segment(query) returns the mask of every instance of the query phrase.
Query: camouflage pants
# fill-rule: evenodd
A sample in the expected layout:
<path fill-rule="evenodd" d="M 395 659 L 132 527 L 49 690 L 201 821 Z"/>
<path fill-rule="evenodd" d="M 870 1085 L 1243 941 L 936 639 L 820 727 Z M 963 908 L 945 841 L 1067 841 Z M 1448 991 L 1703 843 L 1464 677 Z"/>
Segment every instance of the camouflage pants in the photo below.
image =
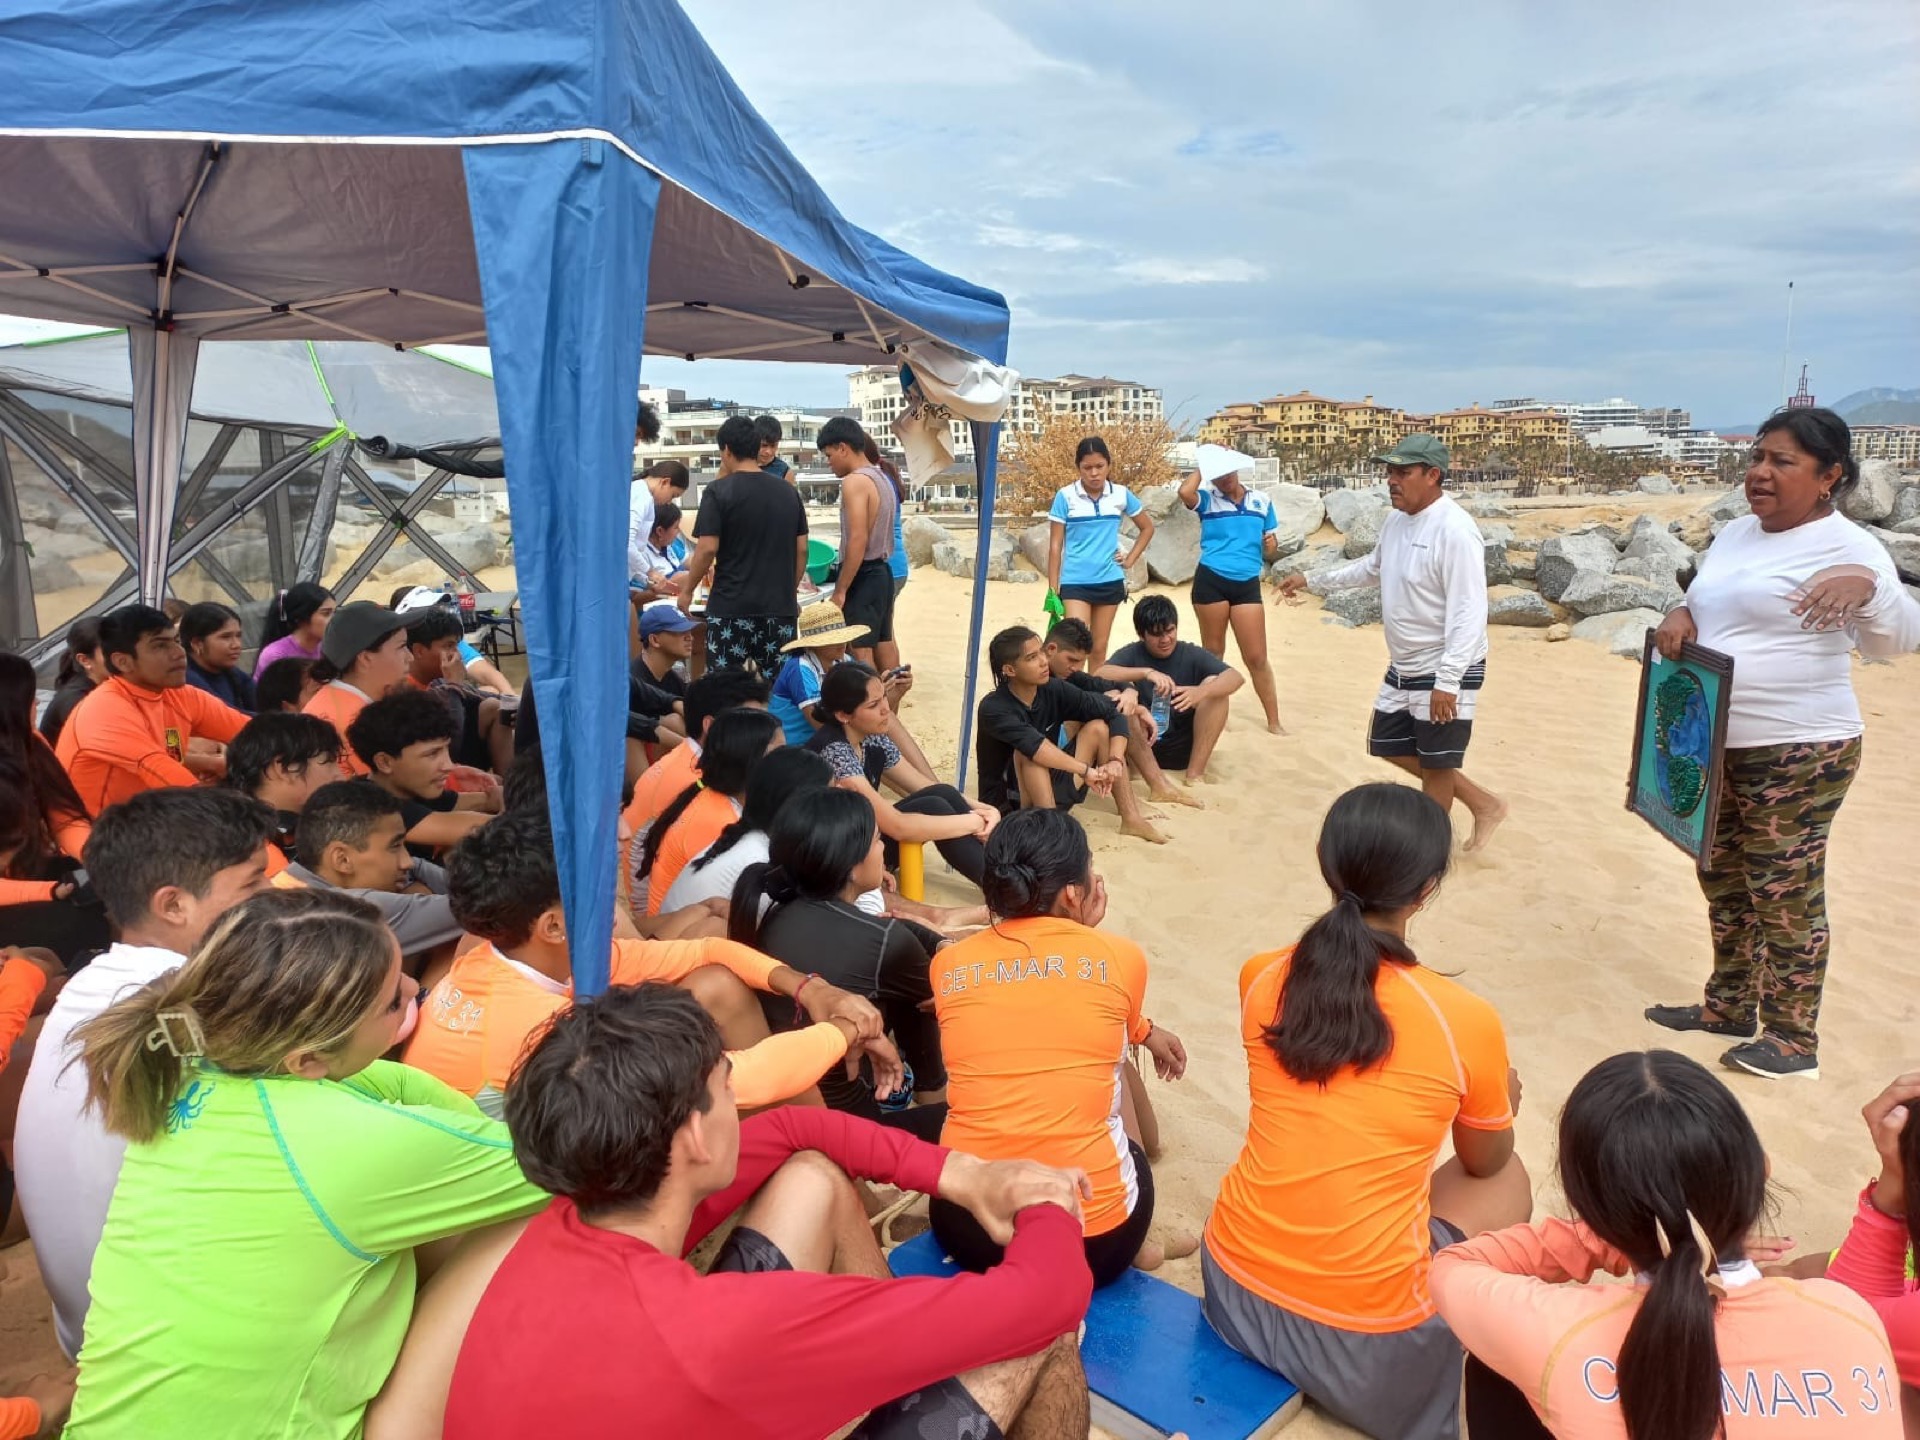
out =
<path fill-rule="evenodd" d="M 1750 1025 L 1757 1015 L 1764 1034 L 1806 1055 L 1817 1052 L 1816 1022 L 1821 1001 L 1830 940 L 1825 898 L 1825 861 L 1829 831 L 1858 769 L 1863 744 L 1858 737 L 1844 741 L 1728 750 L 1709 867 L 1699 877 L 1708 902 L 1715 966 L 1705 990 L 1705 1007 L 1719 1017 Z"/>

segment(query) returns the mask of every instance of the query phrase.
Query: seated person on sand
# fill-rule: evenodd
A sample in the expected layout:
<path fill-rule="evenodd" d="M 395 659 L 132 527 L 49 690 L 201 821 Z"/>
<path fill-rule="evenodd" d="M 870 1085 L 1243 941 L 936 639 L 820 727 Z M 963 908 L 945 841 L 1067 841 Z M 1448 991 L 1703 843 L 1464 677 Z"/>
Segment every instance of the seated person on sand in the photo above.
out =
<path fill-rule="evenodd" d="M 1498 1015 L 1484 998 L 1422 966 L 1405 939 L 1408 923 L 1435 893 L 1449 866 L 1453 835 L 1444 809 L 1416 788 L 1379 782 L 1351 789 L 1332 803 L 1319 834 L 1317 861 L 1334 903 L 1288 949 L 1256 955 L 1241 970 L 1242 1038 L 1248 1061 L 1251 1111 L 1246 1143 L 1222 1183 L 1202 1244 L 1203 1310 L 1214 1329 L 1235 1349 L 1292 1380 L 1319 1406 L 1374 1440 L 1452 1440 L 1458 1433 L 1462 1350 L 1436 1311 L 1428 1281 L 1431 1251 L 1489 1230 L 1526 1221 L 1533 1203 L 1529 1178 L 1514 1151 L 1514 1114 L 1520 1091 Z M 1434 1165 L 1450 1137 L 1455 1158 Z"/>
<path fill-rule="evenodd" d="M 631 797 L 623 809 L 622 819 L 636 844 L 660 813 L 688 786 L 697 780 L 701 751 L 709 728 L 717 715 L 740 706 L 767 710 L 770 691 L 769 681 L 744 669 L 714 669 L 689 684 L 683 706 L 687 742 L 673 747 L 644 770 L 633 786 Z"/>
<path fill-rule="evenodd" d="M 689 684 L 684 672 L 692 656 L 694 623 L 671 603 L 648 604 L 634 614 L 633 623 L 640 648 L 630 663 L 630 710 L 652 717 L 656 725 L 655 746 L 663 751 L 684 739 L 685 702 Z"/>
<path fill-rule="evenodd" d="M 848 657 L 849 645 L 868 634 L 861 626 L 848 623 L 840 608 L 830 600 L 817 600 L 804 607 L 797 622 L 798 637 L 781 648 L 788 655 L 775 678 L 769 708 L 780 718 L 790 745 L 806 745 L 822 724 L 815 711 L 825 675 Z M 906 760 L 924 774 L 935 773 L 895 707 L 912 687 L 910 666 L 881 674 L 892 716 L 887 732 Z"/>
<path fill-rule="evenodd" d="M 996 686 L 978 702 L 975 743 L 980 800 L 1003 815 L 1024 809 L 1070 809 L 1092 794 L 1111 797 L 1121 818 L 1121 833 L 1159 844 L 1167 839 L 1142 814 L 1130 784 L 1125 758 L 1129 745 L 1129 723 L 1109 699 L 1053 677 L 1040 635 L 1023 625 L 1000 631 L 989 644 L 988 658 Z"/>
<path fill-rule="evenodd" d="M 88 1276 L 120 1168 L 125 1142 L 106 1131 L 88 1103 L 87 1077 L 69 1040 L 74 1029 L 127 995 L 175 970 L 228 909 L 264 887 L 267 844 L 273 821 L 263 806 L 221 787 L 178 787 L 147 792 L 101 813 L 85 851 L 95 892 L 120 939 L 64 984 L 44 1022 L 24 1077 L 12 1144 L 19 1202 L 34 1242 L 37 1264 L 52 1305 L 57 1342 L 69 1358 L 79 1353 L 89 1304 Z"/>
<path fill-rule="evenodd" d="M 521 1174 L 503 1128 L 461 1095 L 414 1068 L 381 1059 L 416 1023 L 418 984 L 405 974 L 392 936 L 371 906 L 341 893 L 266 891 L 230 910 L 184 965 L 123 999 L 76 1030 L 90 1101 L 127 1148 L 92 1269 L 80 1384 L 68 1435 L 200 1440 L 354 1435 L 403 1344 L 419 1281 L 415 1248 L 542 1208 L 547 1197 Z"/>
<path fill-rule="evenodd" d="M 401 802 L 408 850 L 421 859 L 431 859 L 497 815 L 502 805 L 498 781 L 484 772 L 460 772 L 474 788 L 456 791 L 448 784 L 458 771 L 448 750 L 456 725 L 439 699 L 416 691 L 404 691 L 367 704 L 350 724 L 346 738 L 368 772 L 365 780 Z"/>
<path fill-rule="evenodd" d="M 986 1158 L 1026 1158 L 1085 1171 L 1093 1188 L 1083 1210 L 1084 1248 L 1096 1287 L 1113 1282 L 1133 1266 L 1155 1270 L 1166 1257 L 1191 1254 L 1199 1242 L 1190 1234 L 1164 1248 L 1148 1237 L 1154 1209 L 1153 1177 L 1140 1133 L 1153 1111 L 1128 1055 L 1130 1045 L 1145 1047 L 1165 1081 L 1184 1075 L 1187 1055 L 1179 1039 L 1142 1014 L 1148 966 L 1138 945 L 1096 929 L 1107 907 L 1104 881 L 1093 871 L 1086 833 L 1070 814 L 1038 808 L 1008 816 L 989 843 L 986 894 L 994 925 L 939 952 L 933 970 L 936 1009 L 949 1076 L 948 1111 L 941 1142 Z M 1003 1249 L 967 1213 L 935 1199 L 930 1210 L 932 1229 L 948 1255 L 969 1270 L 983 1270 L 1001 1261 Z"/>
<path fill-rule="evenodd" d="M 1133 683 L 1099 678 L 1089 668 L 1093 639 L 1087 623 L 1070 617 L 1053 624 L 1046 634 L 1044 648 L 1051 676 L 1111 702 L 1127 723 L 1126 763 L 1130 771 L 1138 775 L 1148 784 L 1148 801 L 1203 809 L 1204 803 L 1185 789 L 1169 784 L 1155 756 L 1154 747 L 1161 735 L 1150 704 L 1142 700 L 1143 689 L 1150 699 L 1155 691 L 1151 681 Z"/>
<path fill-rule="evenodd" d="M 890 869 L 897 864 L 897 844 L 904 842 L 932 842 L 950 867 L 978 887 L 984 866 L 984 844 L 1000 814 L 988 804 L 970 802 L 950 785 L 939 783 L 908 761 L 888 733 L 893 717 L 884 681 L 869 668 L 851 661 L 835 666 L 825 678 L 815 712 L 820 728 L 806 746 L 822 754 L 831 764 L 838 782 L 867 798 L 876 813 Z M 882 794 L 882 786 L 901 797 L 897 802 Z"/>
<path fill-rule="evenodd" d="M 437 865 L 416 858 L 407 851 L 402 802 L 377 786 L 364 781 L 340 781 L 323 786 L 310 797 L 299 819 L 295 859 L 270 879 L 273 888 L 340 890 L 374 906 L 393 932 L 413 974 L 420 975 L 448 960 L 461 931 L 447 901 L 445 872 Z"/>
<path fill-rule="evenodd" d="M 539 1026 L 571 1002 L 571 959 L 550 830 L 545 815 L 525 812 L 507 815 L 455 848 L 448 860 L 449 897 L 457 923 L 487 943 L 464 951 L 424 999 L 420 1024 L 408 1042 L 402 1058 L 475 1099 L 487 1114 L 496 1115 L 514 1065 Z M 891 1077 L 898 1077 L 899 1059 L 881 1034 L 881 1016 L 870 1003 L 727 940 L 653 941 L 614 939 L 610 961 L 611 984 L 630 985 L 652 980 L 683 986 L 712 1014 L 737 1062 L 736 1083 L 744 1106 L 761 1107 L 806 1094 L 828 1068 L 864 1054 Z M 772 992 L 789 1011 L 798 1005 L 812 1021 L 806 1028 L 771 1038 L 754 990 Z"/>
<path fill-rule="evenodd" d="M 406 690 L 429 693 L 446 705 L 457 729 L 452 749 L 456 762 L 478 769 L 500 772 L 510 763 L 514 746 L 514 727 L 504 719 L 500 696 L 482 693 L 470 677 L 473 669 L 462 662 L 468 649 L 452 596 L 420 585 L 404 590 L 393 609 L 406 620 L 409 667 L 405 680 Z"/>
<path fill-rule="evenodd" d="M 849 1435 L 861 1440 L 944 1440 L 1086 1436 L 1089 1402 L 1075 1332 L 1091 1294 L 1077 1219 L 1082 1176 L 1026 1162 L 987 1162 L 816 1107 L 790 1106 L 740 1119 L 721 1038 L 700 1008 L 672 987 L 621 988 L 558 1015 L 520 1066 L 506 1097 L 507 1124 L 526 1175 L 558 1196 L 540 1216 L 469 1240 L 423 1293 L 400 1361 L 368 1417 L 367 1440 L 518 1440 L 530 1436 L 762 1440 Z M 981 1277 L 892 1279 L 850 1176 L 927 1193 L 965 1208 L 1007 1248 L 1007 1262 Z M 703 1276 L 682 1258 L 737 1210 L 740 1220 Z"/>
<path fill-rule="evenodd" d="M 856 903 L 860 894 L 878 887 L 884 874 L 881 838 L 871 807 L 856 793 L 835 788 L 797 793 L 773 821 L 767 862 L 747 866 L 736 885 L 729 915 L 729 937 L 760 950 L 798 971 L 863 996 L 878 1006 L 909 1070 L 912 1109 L 905 1094 L 887 1108 L 866 1078 L 845 1076 L 838 1067 L 820 1077 L 821 1093 L 829 1107 L 936 1137 L 945 1112 L 945 1077 L 938 1022 L 931 1010 L 930 959 L 946 938 L 913 921 L 869 914 Z M 774 1031 L 795 1028 L 793 1006 L 763 997 L 767 1023 Z"/>
<path fill-rule="evenodd" d="M 311 796 L 322 787 L 342 780 L 339 762 L 343 742 L 330 723 L 315 716 L 275 711 L 262 711 L 228 745 L 226 785 L 266 805 L 274 813 L 275 833 L 269 847 L 268 875 L 284 871 L 295 850 L 299 816 Z"/>
<path fill-rule="evenodd" d="M 728 906 L 738 878 L 748 865 L 768 861 L 771 824 L 785 803 L 801 791 L 829 789 L 834 777 L 829 763 L 816 752 L 789 746 L 772 750 L 760 758 L 749 772 L 741 814 L 682 869 L 667 892 L 664 908 L 670 912 L 713 902 Z M 874 916 L 898 915 L 944 933 L 988 924 L 985 906 L 943 907 L 910 900 L 882 887 L 857 896 L 856 906 Z"/>
<path fill-rule="evenodd" d="M 717 717 L 710 726 L 697 777 L 668 804 L 634 848 L 635 870 L 633 885 L 634 904 L 654 916 L 663 912 L 668 891 L 684 866 L 740 816 L 748 776 L 755 764 L 772 750 L 785 747 L 779 720 L 766 711 L 742 707 Z"/>
<path fill-rule="evenodd" d="M 1185 783 L 1191 785 L 1208 781 L 1206 768 L 1226 723 L 1230 696 L 1245 684 L 1241 673 L 1201 647 L 1177 639 L 1179 616 L 1173 600 L 1161 595 L 1146 595 L 1134 606 L 1133 623 L 1139 639 L 1115 652 L 1095 673 L 1099 679 L 1150 683 L 1153 691 L 1152 708 L 1160 732 L 1152 751 L 1161 771 L 1185 771 Z"/>

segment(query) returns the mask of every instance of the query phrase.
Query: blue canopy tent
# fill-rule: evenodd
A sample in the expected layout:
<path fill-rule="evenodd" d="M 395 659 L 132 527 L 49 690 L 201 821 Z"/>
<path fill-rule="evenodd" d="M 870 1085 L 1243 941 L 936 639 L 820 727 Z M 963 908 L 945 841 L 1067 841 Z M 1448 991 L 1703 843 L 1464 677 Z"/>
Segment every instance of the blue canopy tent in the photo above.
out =
<path fill-rule="evenodd" d="M 156 7 L 138 0 L 47 0 L 40 12 L 13 10 L 0 44 L 0 312 L 127 328 L 135 383 L 135 569 L 149 602 L 163 592 L 194 369 L 201 344 L 231 339 L 355 339 L 397 347 L 486 342 L 492 350 L 531 663 L 547 713 L 563 717 L 569 743 L 546 748 L 558 860 L 581 995 L 606 985 L 624 696 L 625 516 L 641 352 L 860 364 L 940 345 L 1003 363 L 1009 316 L 1000 296 L 937 272 L 845 221 L 755 112 L 673 0 L 580 0 L 576 3 L 342 0 L 324 6 Z M 980 427 L 981 515 L 991 516 L 995 425 Z M 968 711 L 983 608 L 976 588 L 968 666 Z M 978 575 L 984 575 L 990 526 L 982 525 Z"/>

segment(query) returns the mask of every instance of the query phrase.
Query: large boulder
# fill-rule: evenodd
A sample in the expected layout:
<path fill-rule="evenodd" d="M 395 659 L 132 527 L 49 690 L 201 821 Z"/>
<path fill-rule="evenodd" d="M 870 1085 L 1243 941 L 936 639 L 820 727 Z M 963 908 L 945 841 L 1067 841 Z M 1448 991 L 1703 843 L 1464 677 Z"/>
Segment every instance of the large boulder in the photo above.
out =
<path fill-rule="evenodd" d="M 1716 524 L 1722 524 L 1704 510 L 1691 512 L 1669 523 L 1668 531 L 1679 542 L 1695 553 L 1702 551 L 1710 545 L 1716 533 Z"/>
<path fill-rule="evenodd" d="M 1142 495 L 1143 510 L 1154 520 L 1154 532 L 1144 555 L 1152 578 L 1168 584 L 1182 584 L 1191 580 L 1199 563 L 1200 523 L 1197 514 L 1180 502 L 1176 486 L 1155 487 Z"/>
<path fill-rule="evenodd" d="M 1510 574 L 1515 580 L 1537 581 L 1537 550 L 1532 548 L 1522 548 L 1510 546 L 1507 550 L 1507 556 Z"/>
<path fill-rule="evenodd" d="M 943 526 L 925 515 L 914 515 L 903 520 L 902 536 L 911 566 L 918 567 L 934 564 L 934 548 L 941 544 L 953 544 L 954 536 Z M 1043 552 L 1040 568 L 1044 568 L 1045 557 Z"/>
<path fill-rule="evenodd" d="M 943 573 L 966 579 L 972 578 L 974 565 L 972 554 L 965 552 L 956 544 L 950 540 L 934 544 L 931 551 L 931 564 Z"/>
<path fill-rule="evenodd" d="M 1737 486 L 1702 508 L 1711 521 L 1727 521 L 1751 513 L 1751 507 L 1747 500 L 1743 486 Z"/>
<path fill-rule="evenodd" d="M 1635 522 L 1623 550 L 1623 558 L 1652 562 L 1656 578 L 1672 580 L 1691 570 L 1695 562 L 1694 551 L 1652 516 L 1642 515 Z"/>
<path fill-rule="evenodd" d="M 433 536 L 457 563 L 469 571 L 475 571 L 496 565 L 499 555 L 499 540 L 489 525 L 480 524 Z"/>
<path fill-rule="evenodd" d="M 934 546 L 933 565 L 942 572 L 969 579 L 975 576 L 976 552 L 972 546 L 963 547 L 953 540 Z M 989 547 L 986 580 L 1005 580 L 1009 574 L 1014 547 L 1012 539 L 998 530 L 991 530 L 989 534 Z"/>
<path fill-rule="evenodd" d="M 1920 483 L 1907 483 L 1897 490 L 1893 506 L 1884 524 L 1884 528 L 1894 529 L 1912 520 L 1920 519 Z"/>
<path fill-rule="evenodd" d="M 1914 584 L 1920 584 L 1920 534 L 1906 533 L 1870 527 L 1869 532 L 1887 549 L 1902 580 Z"/>
<path fill-rule="evenodd" d="M 1276 586 L 1289 575 L 1297 573 L 1307 578 L 1310 594 L 1325 595 L 1325 590 L 1314 588 L 1314 576 L 1345 563 L 1341 546 L 1324 544 L 1303 549 L 1290 556 L 1275 561 L 1268 569 L 1267 582 Z"/>
<path fill-rule="evenodd" d="M 1510 519 L 1513 513 L 1509 508 L 1491 499 L 1470 497 L 1458 502 L 1467 513 L 1477 519 Z"/>
<path fill-rule="evenodd" d="M 51 522 L 51 528 L 61 533 L 93 537 L 98 540 L 98 532 L 92 520 L 87 513 L 76 506 L 70 506 L 54 516 Z"/>
<path fill-rule="evenodd" d="M 1551 538 L 1542 544 L 1536 556 L 1536 579 L 1541 594 L 1551 600 L 1558 600 L 1577 574 L 1583 571 L 1594 572 L 1603 576 L 1611 572 L 1619 557 L 1613 543 L 1603 534 L 1588 530 Z"/>
<path fill-rule="evenodd" d="M 1324 501 L 1327 522 L 1343 534 L 1348 533 L 1356 517 L 1366 512 L 1377 512 L 1377 518 L 1382 519 L 1391 506 L 1385 490 L 1365 490 L 1338 489 L 1327 492 Z"/>
<path fill-rule="evenodd" d="M 1391 510 L 1381 509 L 1377 510 L 1360 510 L 1355 512 L 1344 532 L 1343 555 L 1349 559 L 1359 559 L 1370 553 L 1377 547 L 1381 526 Z"/>
<path fill-rule="evenodd" d="M 1306 548 L 1306 537 L 1300 533 L 1283 528 L 1275 534 L 1276 545 L 1275 554 L 1276 560 L 1288 558 L 1301 552 Z"/>
<path fill-rule="evenodd" d="M 1021 533 L 1018 544 L 1019 552 L 1036 571 L 1043 575 L 1047 570 L 1052 529 L 1051 522 L 1043 520 L 1030 526 Z"/>
<path fill-rule="evenodd" d="M 1656 611 L 1663 615 L 1683 598 L 1676 584 L 1612 573 L 1583 571 L 1577 573 L 1558 598 L 1559 602 L 1577 616 L 1586 617 L 1643 609 Z"/>
<path fill-rule="evenodd" d="M 1515 587 L 1503 586 L 1489 592 L 1488 611 L 1488 624 L 1538 628 L 1552 626 L 1558 618 L 1552 606 L 1535 592 Z"/>
<path fill-rule="evenodd" d="M 1484 564 L 1486 579 L 1489 586 L 1506 585 L 1514 576 L 1513 566 L 1509 560 L 1504 540 L 1494 537 L 1488 537 L 1483 539 L 1484 551 Z"/>
<path fill-rule="evenodd" d="M 1151 579 L 1147 559 L 1143 557 L 1125 570 L 1124 575 L 1128 595 L 1136 594 L 1147 587 Z"/>
<path fill-rule="evenodd" d="M 1657 629 L 1664 617 L 1663 613 L 1650 609 L 1635 609 L 1595 616 L 1582 620 L 1572 626 L 1571 636 L 1601 645 L 1616 655 L 1637 659 L 1643 656 L 1646 632 L 1650 629 Z"/>
<path fill-rule="evenodd" d="M 1913 518 L 1885 527 L 1895 533 L 1909 535 L 1920 534 L 1920 515 Z"/>
<path fill-rule="evenodd" d="M 84 533 L 53 529 L 29 524 L 23 526 L 22 535 L 32 548 L 34 559 L 57 558 L 70 561 L 76 559 L 105 557 L 113 551 L 111 545 L 89 526 Z"/>
<path fill-rule="evenodd" d="M 1859 483 L 1839 499 L 1838 508 L 1850 518 L 1864 525 L 1882 525 L 1891 516 L 1897 497 L 1897 472 L 1891 460 L 1871 459 L 1861 463 Z"/>
<path fill-rule="evenodd" d="M 1357 626 L 1380 623 L 1382 616 L 1381 592 L 1377 586 L 1337 590 L 1323 598 L 1323 611 L 1349 626 Z"/>
<path fill-rule="evenodd" d="M 1636 481 L 1636 488 L 1640 493 L 1656 495 L 1668 495 L 1676 493 L 1676 488 L 1672 480 L 1665 474 L 1656 472 L 1641 476 Z"/>
<path fill-rule="evenodd" d="M 35 555 L 29 562 L 29 576 L 34 592 L 42 594 L 81 587 L 85 582 L 69 561 L 56 554 L 43 552 Z"/>
<path fill-rule="evenodd" d="M 1272 503 L 1281 535 L 1292 533 L 1304 538 L 1311 536 L 1321 525 L 1325 517 L 1325 504 L 1319 491 L 1310 487 L 1281 482 L 1268 488 L 1264 492 Z"/>

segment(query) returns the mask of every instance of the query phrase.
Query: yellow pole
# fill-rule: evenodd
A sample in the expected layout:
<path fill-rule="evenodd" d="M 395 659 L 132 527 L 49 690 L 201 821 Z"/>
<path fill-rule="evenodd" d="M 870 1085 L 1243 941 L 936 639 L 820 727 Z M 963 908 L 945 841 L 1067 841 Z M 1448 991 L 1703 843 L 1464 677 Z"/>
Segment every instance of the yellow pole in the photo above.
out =
<path fill-rule="evenodd" d="M 904 898 L 918 902 L 925 900 L 925 867 L 923 842 L 902 842 L 899 848 L 899 862 L 898 877 L 900 892 Z"/>

